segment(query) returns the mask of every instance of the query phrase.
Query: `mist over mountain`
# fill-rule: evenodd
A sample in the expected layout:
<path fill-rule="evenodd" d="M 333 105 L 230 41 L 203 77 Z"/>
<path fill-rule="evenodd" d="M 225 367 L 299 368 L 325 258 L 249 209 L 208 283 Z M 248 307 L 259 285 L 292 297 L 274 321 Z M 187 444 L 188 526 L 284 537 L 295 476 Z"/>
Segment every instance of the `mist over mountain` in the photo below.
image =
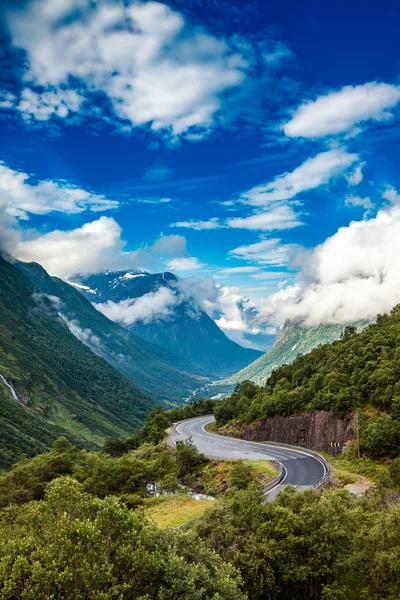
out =
<path fill-rule="evenodd" d="M 180 355 L 147 341 L 115 323 L 100 312 L 73 286 L 56 277 L 51 277 L 39 264 L 18 262 L 16 266 L 22 272 L 44 293 L 50 298 L 55 309 L 67 325 L 71 332 L 94 352 L 103 358 L 142 390 L 158 402 L 170 405 L 178 404 L 191 395 L 194 390 L 207 381 L 200 370 Z"/>
<path fill-rule="evenodd" d="M 142 392 L 74 335 L 56 310 L 52 301 L 13 265 L 0 258 L 0 410 L 1 414 L 0 425 L 0 468 L 9 465 L 19 457 L 33 454 L 46 450 L 58 436 L 64 435 L 80 447 L 92 448 L 100 446 L 105 436 L 126 435 L 142 423 L 156 403 Z"/>
<path fill-rule="evenodd" d="M 198 289 L 194 290 L 191 280 L 181 280 L 169 272 L 153 274 L 143 271 L 129 271 L 109 272 L 85 276 L 76 276 L 71 283 L 105 315 L 146 340 L 160 345 L 179 354 L 211 377 L 226 377 L 246 366 L 261 355 L 260 351 L 242 347 L 229 339 L 201 307 L 194 293 L 202 293 Z"/>

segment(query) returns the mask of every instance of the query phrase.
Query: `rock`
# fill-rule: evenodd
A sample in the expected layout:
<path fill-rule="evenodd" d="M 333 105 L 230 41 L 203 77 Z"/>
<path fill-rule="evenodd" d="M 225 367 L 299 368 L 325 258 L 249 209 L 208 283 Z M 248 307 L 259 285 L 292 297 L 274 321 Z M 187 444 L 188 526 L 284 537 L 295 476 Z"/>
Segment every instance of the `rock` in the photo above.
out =
<path fill-rule="evenodd" d="M 338 417 L 327 411 L 309 411 L 304 413 L 285 417 L 279 415 L 259 420 L 252 424 L 244 423 L 237 423 L 234 427 L 230 426 L 220 429 L 219 433 L 232 436 L 251 441 L 269 441 L 296 445 L 311 449 L 332 452 L 331 442 L 339 443 L 340 447 L 333 447 L 336 455 L 347 443 L 355 438 L 353 427 L 353 415 L 348 415 L 343 418 Z"/>

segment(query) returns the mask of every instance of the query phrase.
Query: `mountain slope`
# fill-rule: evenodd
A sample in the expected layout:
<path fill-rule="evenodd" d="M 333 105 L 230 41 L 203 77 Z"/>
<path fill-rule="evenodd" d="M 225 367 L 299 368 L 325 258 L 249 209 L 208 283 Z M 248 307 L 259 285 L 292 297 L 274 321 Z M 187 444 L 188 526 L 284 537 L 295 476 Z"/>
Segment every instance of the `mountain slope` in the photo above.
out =
<path fill-rule="evenodd" d="M 57 310 L 73 333 L 97 354 L 102 357 L 142 390 L 150 395 L 156 401 L 168 404 L 179 404 L 197 388 L 208 381 L 199 375 L 199 370 L 177 354 L 142 339 L 110 320 L 97 310 L 93 306 L 82 294 L 69 284 L 55 277 L 50 277 L 44 269 L 36 263 L 20 263 L 16 265 L 41 291 L 51 297 Z"/>
<path fill-rule="evenodd" d="M 74 285 L 92 302 L 107 314 L 111 303 L 114 310 L 121 307 L 130 310 L 137 299 L 141 299 L 141 306 L 145 309 L 144 303 L 148 300 L 148 305 L 154 302 L 156 294 L 165 293 L 169 302 L 163 314 L 148 316 L 138 315 L 125 321 L 124 325 L 144 339 L 158 344 L 179 354 L 211 377 L 226 377 L 243 368 L 261 355 L 260 351 L 244 348 L 228 339 L 211 318 L 202 310 L 190 295 L 190 290 L 183 290 L 180 281 L 171 273 L 150 274 L 145 272 L 123 271 L 76 277 Z M 127 306 L 129 299 L 133 302 Z"/>
<path fill-rule="evenodd" d="M 289 364 L 299 355 L 309 352 L 314 348 L 320 345 L 330 343 L 339 339 L 344 328 L 340 325 L 334 324 L 330 325 L 324 324 L 313 328 L 301 326 L 301 324 L 286 322 L 279 333 L 273 346 L 268 352 L 242 370 L 235 374 L 229 379 L 229 383 L 235 384 L 245 380 L 250 380 L 260 385 L 264 383 L 273 370 L 284 364 Z"/>
<path fill-rule="evenodd" d="M 149 412 L 154 406 L 154 402 L 74 336 L 58 315 L 49 299 L 45 296 L 14 266 L 0 258 L 0 413 L 0 437 L 1 441 L 0 468 L 24 454 L 31 455 L 48 447 L 59 435 L 64 434 L 79 446 L 93 447 L 100 444 L 106 435 L 126 435 L 142 423 Z M 18 400 L 13 397 L 13 388 Z"/>
<path fill-rule="evenodd" d="M 205 386 L 204 390 L 199 390 L 198 395 L 214 396 L 220 394 L 226 395 L 231 393 L 237 384 L 243 381 L 249 380 L 259 385 L 263 385 L 273 371 L 282 365 L 292 363 L 300 355 L 306 354 L 320 345 L 328 344 L 340 339 L 343 332 L 343 326 L 335 324 L 325 324 L 315 327 L 304 327 L 297 323 L 286 322 L 279 333 L 271 349 L 251 364 L 228 378 L 215 382 L 211 385 Z M 366 326 L 368 322 L 359 322 L 356 327 L 360 330 Z"/>

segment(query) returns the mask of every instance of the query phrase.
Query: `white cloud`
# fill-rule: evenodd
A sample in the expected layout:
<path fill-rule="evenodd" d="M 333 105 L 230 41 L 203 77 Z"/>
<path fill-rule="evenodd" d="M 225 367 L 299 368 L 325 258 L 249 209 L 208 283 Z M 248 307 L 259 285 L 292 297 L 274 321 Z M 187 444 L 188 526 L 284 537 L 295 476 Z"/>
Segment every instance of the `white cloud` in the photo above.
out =
<path fill-rule="evenodd" d="M 317 188 L 323 185 L 328 184 L 331 179 L 341 174 L 358 160 L 358 155 L 354 153 L 348 153 L 344 149 L 338 148 L 322 152 L 315 156 L 306 160 L 304 163 L 291 172 L 278 176 L 271 182 L 254 187 L 239 196 L 242 201 L 253 206 L 267 206 L 274 202 L 290 199 L 305 191 Z"/>
<path fill-rule="evenodd" d="M 135 197 L 134 202 L 141 204 L 146 204 L 157 205 L 168 204 L 172 202 L 172 198 L 168 198 L 160 197 L 162 198 L 154 197 L 152 198 L 136 198 Z"/>
<path fill-rule="evenodd" d="M 375 205 L 374 204 L 369 197 L 365 197 L 363 198 L 359 196 L 355 196 L 351 195 L 345 197 L 345 204 L 346 206 L 350 206 L 361 207 L 368 211 L 372 210 L 373 209 Z"/>
<path fill-rule="evenodd" d="M 20 219 L 27 219 L 30 214 L 42 215 L 54 212 L 61 212 L 71 214 L 87 211 L 96 212 L 104 211 L 118 208 L 119 202 L 108 198 L 104 195 L 95 193 L 78 187 L 65 180 L 48 180 L 34 181 L 30 175 L 22 171 L 17 171 L 7 166 L 4 162 L 0 161 L 0 193 L 6 200 L 6 209 L 9 214 Z"/>
<path fill-rule="evenodd" d="M 365 164 L 366 163 L 361 163 L 360 165 L 356 166 L 356 167 L 353 172 L 348 174 L 346 178 L 349 184 L 353 186 L 359 185 L 363 179 L 363 174 L 362 170 Z"/>
<path fill-rule="evenodd" d="M 252 230 L 265 231 L 282 230 L 294 228 L 303 224 L 298 214 L 294 211 L 292 207 L 283 205 L 284 206 L 278 206 L 269 211 L 263 212 L 258 212 L 250 216 L 242 218 L 231 218 L 227 220 L 227 227 L 236 228 Z"/>
<path fill-rule="evenodd" d="M 229 251 L 230 256 L 250 262 L 268 266 L 284 266 L 288 264 L 299 249 L 299 247 L 293 244 L 283 244 L 279 238 L 272 238 L 268 239 L 262 239 L 261 241 L 248 245 L 243 245 Z"/>
<path fill-rule="evenodd" d="M 122 229 L 114 219 L 104 216 L 97 220 L 85 224 L 80 228 L 64 231 L 56 230 L 43 234 L 33 231 L 29 231 L 29 237 L 22 238 L 21 230 L 13 230 L 10 221 L 6 223 L 0 207 L 0 234 L 4 228 L 4 233 L 8 238 L 3 237 L 1 248 L 22 261 L 37 261 L 52 275 L 67 279 L 78 273 L 89 273 L 100 272 L 108 269 L 119 270 L 134 268 L 150 268 L 160 270 L 167 268 L 184 271 L 192 271 L 202 267 L 201 263 L 189 254 L 185 237 L 178 235 L 161 235 L 153 244 L 144 246 L 129 252 L 124 250 L 126 244 L 121 237 Z"/>
<path fill-rule="evenodd" d="M 249 65 L 246 59 L 235 50 L 234 42 L 219 40 L 201 28 L 190 26 L 182 15 L 160 2 L 133 2 L 127 5 L 106 0 L 93 3 L 82 0 L 33 0 L 22 10 L 8 10 L 6 18 L 14 45 L 26 49 L 28 67 L 24 79 L 25 87 L 17 107 L 26 119 L 46 120 L 54 116 L 63 118 L 80 110 L 89 114 L 92 109 L 90 94 L 100 92 L 107 96 L 117 117 L 126 121 L 129 128 L 148 125 L 155 131 L 170 131 L 174 137 L 187 133 L 192 139 L 201 138 L 208 129 L 222 120 L 225 93 L 243 83 Z"/>
<path fill-rule="evenodd" d="M 394 187 L 388 186 L 384 192 L 382 196 L 382 197 L 390 202 L 395 205 L 400 203 L 400 195 Z"/>
<path fill-rule="evenodd" d="M 295 137 L 316 138 L 348 132 L 352 132 L 356 126 L 370 120 L 380 122 L 389 120 L 393 115 L 391 110 L 400 102 L 400 86 L 391 85 L 386 83 L 370 82 L 365 84 L 356 86 L 346 86 L 338 90 L 331 91 L 312 100 L 307 101 L 300 105 L 294 112 L 291 119 L 282 126 L 285 135 L 289 137 Z"/>
<path fill-rule="evenodd" d="M 305 325 L 312 326 L 322 323 L 348 323 L 363 319 L 372 319 L 379 313 L 387 312 L 400 301 L 400 206 L 395 206 L 379 212 L 376 217 L 365 220 L 353 222 L 347 227 L 340 228 L 337 233 L 309 253 L 305 259 L 299 281 L 275 294 L 265 302 L 265 311 L 269 313 L 273 319 L 280 323 L 287 319 L 302 321 Z"/>
<path fill-rule="evenodd" d="M 73 90 L 63 89 L 55 89 L 39 93 L 29 88 L 22 89 L 21 97 L 17 105 L 17 109 L 21 112 L 23 118 L 27 121 L 35 120 L 40 121 L 47 121 L 50 117 L 55 116 L 62 118 L 66 118 L 70 115 L 79 111 L 85 98 Z"/>
<path fill-rule="evenodd" d="M 284 61 L 291 60 L 294 56 L 294 54 L 284 42 L 278 41 L 272 50 L 264 53 L 263 57 L 267 64 L 271 66 L 276 66 L 280 64 Z"/>
<path fill-rule="evenodd" d="M 96 221 L 88 223 L 77 229 L 66 231 L 55 230 L 32 239 L 19 242 L 15 252 L 15 257 L 23 261 L 35 261 L 39 263 L 52 275 L 67 277 L 80 272 L 94 272 L 103 270 L 107 268 L 116 269 L 131 266 L 134 261 L 134 256 L 123 253 L 124 243 L 121 239 L 121 229 L 114 219 L 103 216 Z"/>
<path fill-rule="evenodd" d="M 217 218 L 212 218 L 207 221 L 196 220 L 182 221 L 171 224 L 170 223 L 170 227 L 178 227 L 192 229 L 199 231 L 203 230 L 207 230 L 218 229 L 224 227 L 223 223 Z"/>
<path fill-rule="evenodd" d="M 94 304 L 97 309 L 110 319 L 119 323 L 125 326 L 130 326 L 139 321 L 146 323 L 159 320 L 167 320 L 172 317 L 174 313 L 174 309 L 181 301 L 178 294 L 174 291 L 162 285 L 158 290 L 144 295 L 137 299 L 129 299 L 123 300 L 117 303 L 111 301 L 101 304 Z"/>
<path fill-rule="evenodd" d="M 197 258 L 191 257 L 182 257 L 180 258 L 175 258 L 167 262 L 167 267 L 173 271 L 181 271 L 188 272 L 200 269 L 205 265 L 199 262 Z"/>

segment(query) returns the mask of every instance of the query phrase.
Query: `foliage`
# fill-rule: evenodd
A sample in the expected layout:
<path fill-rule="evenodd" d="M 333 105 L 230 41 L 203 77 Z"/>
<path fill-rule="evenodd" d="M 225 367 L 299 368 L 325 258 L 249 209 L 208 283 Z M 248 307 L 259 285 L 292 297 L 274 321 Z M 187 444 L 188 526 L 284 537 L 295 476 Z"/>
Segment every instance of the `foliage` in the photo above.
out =
<path fill-rule="evenodd" d="M 142 428 L 137 429 L 131 437 L 126 440 L 122 440 L 117 438 L 106 438 L 103 450 L 112 456 L 120 456 L 131 449 L 138 448 L 141 444 L 146 443 L 156 444 L 162 441 L 165 436 L 165 430 L 175 422 L 212 413 L 214 405 L 214 401 L 207 399 L 199 399 L 188 404 L 182 407 L 172 409 L 167 411 L 161 407 L 154 408 L 147 418 L 145 423 Z"/>
<path fill-rule="evenodd" d="M 25 455 L 30 456 L 49 447 L 58 436 L 64 435 L 80 447 L 99 447 L 105 436 L 123 436 L 142 424 L 154 404 L 149 398 L 75 337 L 58 315 L 49 299 L 12 265 L 0 257 L 0 373 L 15 389 L 21 402 L 15 402 L 6 386 L 0 380 L 0 434 L 1 440 L 0 469 L 8 466 Z"/>
<path fill-rule="evenodd" d="M 259 489 L 251 487 L 245 490 L 230 494 L 215 503 L 195 525 L 195 529 L 207 546 L 240 570 L 250 600 L 297 600 L 302 597 L 311 600 L 397 600 L 400 592 L 400 505 L 395 505 L 385 509 L 378 499 L 361 500 L 343 491 L 321 493 L 311 490 L 300 493 L 289 487 L 279 494 L 274 502 L 262 503 Z"/>
<path fill-rule="evenodd" d="M 112 321 L 95 308 L 91 303 L 96 300 L 91 293 L 88 299 L 84 297 L 85 290 L 79 290 L 58 278 L 52 277 L 37 263 L 29 263 L 17 262 L 16 267 L 43 293 L 61 300 L 62 315 L 85 333 L 84 340 L 94 353 L 100 356 L 158 403 L 173 404 L 181 403 L 183 398 L 191 393 L 194 388 L 204 385 L 208 380 L 204 377 L 200 377 L 196 368 L 178 355 L 156 344 L 150 343 Z"/>
<path fill-rule="evenodd" d="M 15 465 L 11 471 L 0 477 L 0 507 L 12 504 L 20 504 L 42 499 L 49 483 L 60 476 L 71 475 L 82 484 L 84 490 L 101 498 L 111 495 L 121 496 L 131 507 L 140 504 L 140 499 L 148 496 L 148 490 L 158 484 L 161 490 L 172 491 L 178 489 L 178 478 L 188 475 L 206 460 L 192 444 L 183 442 L 177 452 L 171 452 L 164 446 L 143 445 L 138 449 L 115 459 L 105 453 L 78 451 L 64 438 L 56 441 L 51 451 L 23 461 Z"/>
<path fill-rule="evenodd" d="M 81 485 L 69 476 L 55 480 L 48 488 L 45 500 L 31 507 L 27 514 L 18 513 L 12 525 L 0 528 L 0 597 L 4 600 L 19 598 L 26 600 L 44 600 L 50 598 L 77 600 L 85 598 L 111 599 L 164 600 L 182 598 L 189 600 L 214 599 L 238 600 L 246 598 L 239 589 L 240 581 L 236 571 L 208 548 L 194 533 L 186 534 L 163 532 L 145 518 L 140 511 L 131 511 L 115 498 L 97 499 L 84 492 Z"/>
<path fill-rule="evenodd" d="M 396 306 L 389 315 L 379 315 L 374 323 L 358 334 L 353 327 L 347 327 L 341 340 L 316 348 L 309 353 L 299 357 L 291 365 L 284 365 L 274 371 L 262 388 L 247 381 L 237 385 L 233 394 L 227 399 L 220 399 L 215 402 L 214 411 L 218 427 L 234 419 L 249 421 L 278 414 L 285 416 L 309 410 L 327 410 L 342 416 L 353 410 L 374 407 L 375 412 L 362 414 L 360 421 L 362 450 L 374 457 L 395 456 L 400 453 L 400 349 L 398 343 L 400 336 L 400 307 Z"/>

